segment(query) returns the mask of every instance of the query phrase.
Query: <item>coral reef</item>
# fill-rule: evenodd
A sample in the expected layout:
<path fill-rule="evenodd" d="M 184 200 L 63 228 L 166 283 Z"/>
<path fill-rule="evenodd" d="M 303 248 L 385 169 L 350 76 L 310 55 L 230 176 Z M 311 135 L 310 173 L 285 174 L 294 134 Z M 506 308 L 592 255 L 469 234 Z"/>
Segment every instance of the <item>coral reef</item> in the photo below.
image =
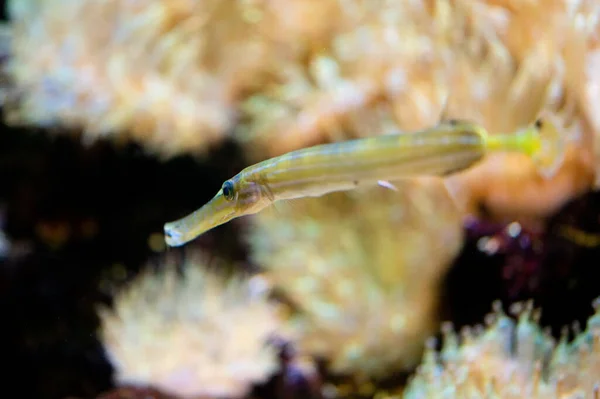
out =
<path fill-rule="evenodd" d="M 445 274 L 460 269 L 449 282 L 460 297 L 449 302 L 456 325 L 478 319 L 494 295 L 507 303 L 530 295 L 550 316 L 547 323 L 525 305 L 515 326 L 498 308 L 486 332 L 471 330 L 458 347 L 456 333 L 446 329 L 446 344 L 440 355 L 430 348 L 406 395 L 410 398 L 494 394 L 503 397 L 597 394 L 598 333 L 591 327 L 572 344 L 554 342 L 538 327 L 579 320 L 588 295 L 597 296 L 600 225 L 594 194 L 561 208 L 600 182 L 600 118 L 597 114 L 600 83 L 600 6 L 596 0 L 309 0 L 204 0 L 8 0 L 11 21 L 0 27 L 0 100 L 7 123 L 48 128 L 45 133 L 82 135 L 87 150 L 63 138 L 50 140 L 19 130 L 0 137 L 0 201 L 7 216 L 0 241 L 0 303 L 5 321 L 6 362 L 27 380 L 6 379 L 21 390 L 18 395 L 54 399 L 72 395 L 90 397 L 111 389 L 109 367 L 96 340 L 94 303 L 105 302 L 150 253 L 164 250 L 160 227 L 205 201 L 219 184 L 249 162 L 313 144 L 429 127 L 444 118 L 464 118 L 482 124 L 493 134 L 508 133 L 542 115 L 550 116 L 566 140 L 565 164 L 552 179 L 544 180 L 524 155 L 496 153 L 471 170 L 442 181 L 418 180 L 398 184 L 399 192 L 378 188 L 292 202 L 210 232 L 191 244 L 231 258 L 246 259 L 236 228 L 247 225 L 252 261 L 291 304 L 292 317 L 283 324 L 279 309 L 260 288 L 264 277 L 219 277 L 206 258 L 188 258 L 181 276 L 171 258 L 158 273 L 149 269 L 115 298 L 115 307 L 100 311 L 104 351 L 115 368 L 117 389 L 106 397 L 146 395 L 278 397 L 318 397 L 319 377 L 343 378 L 296 364 L 268 339 L 295 330 L 299 354 L 323 357 L 333 373 L 379 378 L 353 390 L 337 389 L 337 396 L 382 396 L 382 379 L 399 370 L 411 372 L 422 354 L 425 337 L 437 329 Z M 494 231 L 464 238 L 461 222 L 465 212 L 479 216 L 478 228 L 494 219 Z M 173 162 L 150 160 L 137 146 L 108 147 L 106 138 L 115 143 L 136 142 L 146 151 Z M 177 158 L 177 154 L 206 155 L 212 164 Z M 236 153 L 222 145 L 232 141 L 244 149 Z"/>
<path fill-rule="evenodd" d="M 422 349 L 423 338 L 435 328 L 438 284 L 441 277 L 462 245 L 461 218 L 440 182 L 434 180 L 401 184 L 398 192 L 384 188 L 332 194 L 322 198 L 301 200 L 256 215 L 249 228 L 248 237 L 254 262 L 266 269 L 265 275 L 301 310 L 295 321 L 299 327 L 299 349 L 328 359 L 331 370 L 337 373 L 354 373 L 380 377 L 396 369 L 408 369 L 417 362 Z"/>
<path fill-rule="evenodd" d="M 595 141 L 599 123 L 593 111 L 597 98 L 593 89 L 599 84 L 593 68 L 597 61 L 599 6 L 592 1 L 499 1 L 429 0 L 408 2 L 381 0 L 373 2 L 336 0 L 300 2 L 149 0 L 133 3 L 120 0 L 101 2 L 64 0 L 10 1 L 11 21 L 5 38 L 11 42 L 5 73 L 10 84 L 3 92 L 7 119 L 40 126 L 59 124 L 85 130 L 87 138 L 112 137 L 137 140 L 156 153 L 168 157 L 182 152 L 199 153 L 230 136 L 241 142 L 253 160 L 318 143 L 401 130 L 411 131 L 435 124 L 441 118 L 467 118 L 483 124 L 492 132 L 508 132 L 533 120 L 543 110 L 564 114 L 565 134 L 569 141 L 565 165 L 553 180 L 543 181 L 525 157 L 497 155 L 465 176 L 452 180 L 451 187 L 462 195 L 461 204 L 471 213 L 481 203 L 510 218 L 526 212 L 544 216 L 557 210 L 567 200 L 587 190 L 596 180 Z M 546 202 L 539 204 L 531 195 L 542 192 Z M 533 188 L 515 195 L 514 186 Z"/>
<path fill-rule="evenodd" d="M 485 162 L 465 173 L 450 179 L 449 187 L 460 199 L 461 206 L 472 212 L 482 205 L 495 216 L 508 220 L 526 216 L 539 218 L 555 212 L 567 201 L 592 187 L 595 177 L 596 162 L 592 148 L 595 131 L 590 124 L 592 118 L 587 99 L 582 91 L 591 77 L 586 72 L 591 54 L 600 9 L 591 2 L 581 2 L 572 8 L 568 2 L 526 2 L 494 1 L 465 4 L 474 23 L 481 31 L 473 37 L 475 41 L 484 44 L 482 55 L 483 67 L 471 66 L 472 71 L 464 74 L 461 85 L 465 88 L 458 91 L 460 101 L 455 105 L 456 96 L 449 97 L 449 114 L 456 113 L 480 121 L 492 132 L 505 132 L 537 117 L 542 113 L 560 129 L 566 141 L 566 160 L 553 179 L 545 179 L 538 175 L 530 161 L 519 154 L 492 154 Z"/>
<path fill-rule="evenodd" d="M 448 178 L 447 185 L 453 197 L 460 208 L 470 213 L 504 222 L 509 222 L 516 219 L 533 227 L 537 227 L 544 218 L 556 212 L 571 199 L 583 194 L 593 187 L 595 178 L 594 163 L 592 155 L 583 142 L 567 141 L 565 158 L 561 166 L 554 175 L 549 178 L 541 175 L 528 157 L 513 153 L 499 153 L 489 154 L 483 162 L 464 172 Z M 563 129 L 564 123 L 560 115 L 547 113 L 546 116 L 562 130 L 566 137 L 577 129 Z"/>
<path fill-rule="evenodd" d="M 577 336 L 572 343 L 567 343 L 568 329 L 564 330 L 563 336 L 558 344 L 538 325 L 539 312 L 534 310 L 531 302 L 516 304 L 513 310 L 519 317 L 516 323 L 502 311 L 502 305 L 498 301 L 494 305 L 494 313 L 488 317 L 486 329 L 464 329 L 461 335 L 462 342 L 449 324 L 444 327 L 444 345 L 440 352 L 429 349 L 420 367 L 404 393 L 404 399 L 465 397 L 474 398 L 492 397 L 497 398 L 587 398 L 598 397 L 600 392 L 600 302 L 595 303 L 596 313 L 589 319 L 587 329 Z"/>
<path fill-rule="evenodd" d="M 50 126 L 57 124 L 83 130 L 88 139 L 114 136 L 139 141 L 158 154 L 169 156 L 185 150 L 189 152 L 205 151 L 206 147 L 223 140 L 235 121 L 235 96 L 253 81 L 239 77 L 257 75 L 251 71 L 264 62 L 265 48 L 258 42 L 251 44 L 254 30 L 237 2 L 155 1 L 130 2 L 124 1 L 99 2 L 71 0 L 49 1 L 10 1 L 10 58 L 4 70 L 13 87 L 6 92 L 6 117 L 10 122 Z"/>
<path fill-rule="evenodd" d="M 263 383 L 278 370 L 278 351 L 267 343 L 278 334 L 284 334 L 277 308 L 267 302 L 265 284 L 256 276 L 249 279 L 234 277 L 228 280 L 214 269 L 220 266 L 197 255 L 185 262 L 180 276 L 173 261 L 166 261 L 159 272 L 148 270 L 115 298 L 115 311 L 103 308 L 100 313 L 102 320 L 101 337 L 109 358 L 115 369 L 117 383 L 154 387 L 182 398 L 211 397 L 241 397 L 249 391 L 253 383 Z"/>

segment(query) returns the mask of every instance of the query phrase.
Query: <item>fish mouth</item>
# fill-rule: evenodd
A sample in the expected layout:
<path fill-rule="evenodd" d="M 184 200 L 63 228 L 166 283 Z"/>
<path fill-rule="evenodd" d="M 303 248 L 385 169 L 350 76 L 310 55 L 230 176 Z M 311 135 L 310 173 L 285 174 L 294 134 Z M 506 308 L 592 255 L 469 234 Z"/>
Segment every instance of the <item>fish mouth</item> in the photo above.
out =
<path fill-rule="evenodd" d="M 171 223 L 164 224 L 164 231 L 165 241 L 168 246 L 173 247 L 177 247 L 181 246 L 185 244 L 185 241 L 182 239 L 184 235 L 180 232 L 176 231 L 174 227 Z"/>

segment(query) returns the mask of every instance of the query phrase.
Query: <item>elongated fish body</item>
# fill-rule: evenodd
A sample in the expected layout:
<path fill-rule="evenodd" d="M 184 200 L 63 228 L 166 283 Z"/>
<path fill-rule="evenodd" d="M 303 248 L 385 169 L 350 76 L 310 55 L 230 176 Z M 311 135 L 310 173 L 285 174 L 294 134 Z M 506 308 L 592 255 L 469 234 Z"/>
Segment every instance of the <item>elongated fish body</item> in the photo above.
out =
<path fill-rule="evenodd" d="M 540 138 L 541 123 L 537 123 L 515 134 L 489 136 L 482 126 L 462 121 L 452 121 L 418 132 L 378 136 L 310 147 L 279 156 L 248 167 L 226 182 L 212 200 L 193 213 L 179 220 L 164 225 L 165 239 L 168 246 L 181 246 L 214 227 L 241 216 L 257 213 L 276 201 L 307 197 L 318 197 L 332 192 L 352 190 L 359 185 L 373 185 L 415 176 L 445 176 L 465 170 L 480 161 L 488 151 L 519 151 L 534 157 L 542 170 L 555 167 L 557 156 L 562 147 L 556 144 L 557 136 L 555 129 L 546 129 L 551 137 L 544 141 Z"/>
<path fill-rule="evenodd" d="M 387 135 L 316 146 L 288 153 L 276 158 L 270 159 L 249 167 L 245 169 L 231 180 L 235 183 L 246 181 L 260 182 L 265 188 L 272 201 L 305 197 L 309 196 L 314 197 L 337 191 L 351 190 L 360 184 L 375 184 L 379 181 L 392 181 L 412 176 L 441 176 L 465 169 L 481 159 L 485 154 L 485 144 L 475 126 L 467 126 L 463 129 L 456 129 L 451 123 L 416 133 Z"/>

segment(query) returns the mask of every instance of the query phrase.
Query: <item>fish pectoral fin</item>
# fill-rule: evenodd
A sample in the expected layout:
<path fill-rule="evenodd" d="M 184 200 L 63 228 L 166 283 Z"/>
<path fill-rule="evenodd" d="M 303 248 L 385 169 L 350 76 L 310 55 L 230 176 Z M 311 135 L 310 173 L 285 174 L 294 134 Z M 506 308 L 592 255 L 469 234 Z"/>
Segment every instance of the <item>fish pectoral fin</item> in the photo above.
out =
<path fill-rule="evenodd" d="M 280 207 L 284 205 L 280 202 L 272 202 L 272 206 L 270 207 L 270 211 L 274 213 L 277 217 L 283 217 L 283 213 L 280 208 Z"/>
<path fill-rule="evenodd" d="M 294 214 L 303 214 L 302 207 L 299 208 L 297 202 L 302 201 L 306 201 L 314 198 L 299 198 L 295 199 L 288 199 L 280 201 L 273 202 L 271 207 L 265 211 L 272 212 L 273 215 L 279 218 L 289 217 Z"/>
<path fill-rule="evenodd" d="M 379 186 L 392 190 L 397 192 L 399 191 L 397 187 L 392 184 L 391 182 L 383 180 L 378 180 L 377 182 Z"/>

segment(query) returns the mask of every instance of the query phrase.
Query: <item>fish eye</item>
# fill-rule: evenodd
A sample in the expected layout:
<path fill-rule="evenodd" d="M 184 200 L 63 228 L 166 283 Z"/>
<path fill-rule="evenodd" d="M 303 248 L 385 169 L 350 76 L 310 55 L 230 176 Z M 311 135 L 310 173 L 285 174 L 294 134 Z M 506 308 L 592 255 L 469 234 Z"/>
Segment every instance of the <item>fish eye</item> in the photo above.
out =
<path fill-rule="evenodd" d="M 534 124 L 535 128 L 540 129 L 543 127 L 543 120 L 541 119 L 537 119 Z"/>
<path fill-rule="evenodd" d="M 235 197 L 234 183 L 229 180 L 223 183 L 222 187 L 222 191 L 224 196 L 228 201 L 232 201 Z"/>

